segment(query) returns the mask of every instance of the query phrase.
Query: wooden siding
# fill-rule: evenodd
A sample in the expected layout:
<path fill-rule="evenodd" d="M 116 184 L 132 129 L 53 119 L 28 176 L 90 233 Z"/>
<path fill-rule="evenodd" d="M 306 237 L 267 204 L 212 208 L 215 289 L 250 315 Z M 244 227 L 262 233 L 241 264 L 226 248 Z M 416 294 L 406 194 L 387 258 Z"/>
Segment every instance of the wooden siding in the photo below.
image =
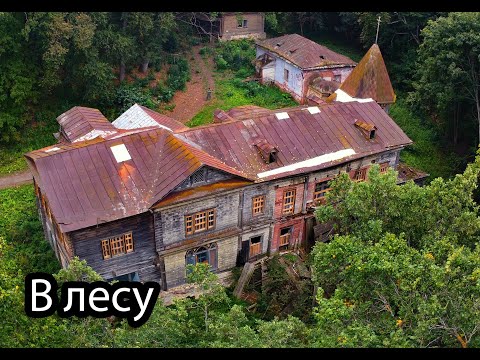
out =
<path fill-rule="evenodd" d="M 89 265 L 103 277 L 107 279 L 134 272 L 138 272 L 140 281 L 155 281 L 160 282 L 160 269 L 154 265 L 157 263 L 157 255 L 155 250 L 153 220 L 153 216 L 149 213 L 144 213 L 139 215 L 84 229 L 71 233 L 71 238 L 74 246 L 75 252 L 81 259 L 85 259 Z M 101 240 L 109 238 L 116 235 L 120 235 L 132 231 L 134 244 L 134 251 L 130 253 L 124 254 L 103 260 L 101 245 Z"/>

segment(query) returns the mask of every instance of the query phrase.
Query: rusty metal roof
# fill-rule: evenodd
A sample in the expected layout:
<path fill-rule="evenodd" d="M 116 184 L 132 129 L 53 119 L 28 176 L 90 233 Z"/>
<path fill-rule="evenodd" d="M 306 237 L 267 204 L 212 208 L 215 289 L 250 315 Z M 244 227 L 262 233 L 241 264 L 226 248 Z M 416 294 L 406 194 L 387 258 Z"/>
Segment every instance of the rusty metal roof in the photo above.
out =
<path fill-rule="evenodd" d="M 67 232 L 145 212 L 153 205 L 168 194 L 186 178 L 201 167 L 207 165 L 243 178 L 249 178 L 244 173 L 228 166 L 197 148 L 174 137 L 170 131 L 163 129 L 154 129 L 128 134 L 118 138 L 107 140 L 101 138 L 74 144 L 58 144 L 25 154 L 37 182 L 47 198 L 52 212 L 62 231 Z M 132 159 L 118 163 L 109 147 L 124 144 Z"/>
<path fill-rule="evenodd" d="M 262 172 L 301 162 L 316 157 L 351 148 L 356 154 L 345 158 L 341 162 L 384 151 L 388 149 L 407 145 L 413 143 L 399 127 L 377 103 L 372 101 L 363 103 L 354 102 L 325 104 L 319 108 L 320 112 L 312 115 L 306 106 L 277 110 L 288 114 L 288 118 L 279 120 L 273 111 L 255 119 L 248 119 L 202 127 L 176 133 L 175 136 L 197 144 L 206 152 L 228 165 L 253 177 Z M 255 145 L 258 139 L 265 139 L 269 144 L 277 149 L 277 161 L 266 164 L 257 150 Z M 367 140 L 360 129 L 354 125 L 356 119 L 363 119 L 377 128 L 375 139 Z M 330 166 L 331 161 L 317 166 L 288 172 L 256 180 L 261 181 L 287 176 Z"/>
<path fill-rule="evenodd" d="M 74 143 L 61 143 L 27 153 L 26 157 L 36 180 L 48 200 L 51 210 L 62 231 L 67 232 L 134 215 L 146 211 L 168 197 L 185 179 L 203 166 L 209 166 L 231 174 L 244 181 L 259 182 L 313 171 L 389 149 L 407 145 L 412 142 L 375 101 L 361 103 L 356 102 L 326 104 L 319 107 L 298 106 L 275 111 L 259 108 L 243 109 L 239 119 L 175 132 L 160 128 L 121 130 L 115 135 Z M 341 158 L 261 177 L 259 173 L 297 164 L 316 157 L 349 153 Z M 355 119 L 362 119 L 377 128 L 375 139 L 366 139 L 361 131 L 355 124 Z M 276 161 L 266 164 L 256 147 L 262 139 L 266 149 L 277 149 Z M 118 163 L 110 147 L 123 144 L 128 152 L 127 160 Z M 283 116 L 277 116 L 280 111 Z"/>
<path fill-rule="evenodd" d="M 371 98 L 379 103 L 384 104 L 395 103 L 396 97 L 381 53 L 377 44 L 373 44 L 365 55 L 341 85 L 339 88 L 354 98 Z"/>
<path fill-rule="evenodd" d="M 99 135 L 115 133 L 117 129 L 110 123 L 108 119 L 104 117 L 102 113 L 97 109 L 85 107 L 76 106 L 57 117 L 57 122 L 59 123 L 63 130 L 64 135 L 67 141 L 72 142 L 77 141 L 83 137 L 84 137 L 96 130 Z M 85 138 L 87 141 L 89 138 Z"/>
<path fill-rule="evenodd" d="M 297 34 L 290 34 L 261 41 L 257 41 L 257 45 L 267 49 L 271 52 L 275 53 L 303 69 L 315 68 L 329 66 L 355 66 L 355 62 L 349 58 L 333 51 L 324 46 Z"/>

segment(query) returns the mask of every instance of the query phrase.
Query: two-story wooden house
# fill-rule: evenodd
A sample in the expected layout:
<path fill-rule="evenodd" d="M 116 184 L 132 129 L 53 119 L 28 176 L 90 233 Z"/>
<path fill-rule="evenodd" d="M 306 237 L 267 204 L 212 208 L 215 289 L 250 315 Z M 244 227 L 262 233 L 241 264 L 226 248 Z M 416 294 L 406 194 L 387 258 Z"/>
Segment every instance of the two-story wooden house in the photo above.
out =
<path fill-rule="evenodd" d="M 135 104 L 111 124 L 97 109 L 75 107 L 58 117 L 60 125 L 60 143 L 25 154 L 34 176 L 39 211 L 46 235 L 64 268 L 75 255 L 87 260 L 90 266 L 106 279 L 152 280 L 160 282 L 164 290 L 185 283 L 186 265 L 207 261 L 215 272 L 222 272 L 244 263 L 289 247 L 302 246 L 315 240 L 313 207 L 322 205 L 322 200 L 329 188 L 329 181 L 344 171 L 357 181 L 365 180 L 368 168 L 374 163 L 380 164 L 382 171 L 398 165 L 400 151 L 412 142 L 376 102 L 338 102 L 311 107 L 301 106 L 286 109 L 270 110 L 252 106 L 234 108 L 227 112 L 216 111 L 215 123 L 190 129 L 172 119 Z"/>

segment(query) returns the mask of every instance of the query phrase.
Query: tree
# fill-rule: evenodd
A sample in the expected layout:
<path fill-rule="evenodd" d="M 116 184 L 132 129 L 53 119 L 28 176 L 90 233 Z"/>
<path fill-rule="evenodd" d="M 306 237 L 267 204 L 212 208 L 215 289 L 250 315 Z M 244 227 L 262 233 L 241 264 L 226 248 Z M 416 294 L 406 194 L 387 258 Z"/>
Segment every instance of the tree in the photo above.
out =
<path fill-rule="evenodd" d="M 402 186 L 395 185 L 396 173 L 391 170 L 385 175 L 379 173 L 377 164 L 369 172 L 367 182 L 354 183 L 344 174 L 332 182 L 332 191 L 327 194 L 327 204 L 319 208 L 316 215 L 319 221 L 331 221 L 335 223 L 336 235 L 330 243 L 317 243 L 313 251 L 313 281 L 319 287 L 315 315 L 317 324 L 312 331 L 313 346 L 422 347 L 480 346 L 480 284 L 479 280 L 480 258 L 480 219 L 477 205 L 473 199 L 473 192 L 477 186 L 480 164 L 480 150 L 477 158 L 463 173 L 448 181 L 438 178 L 429 185 L 421 188 L 410 182 Z"/>
<path fill-rule="evenodd" d="M 478 132 L 476 143 L 480 142 L 480 12 L 470 13 L 451 13 L 434 21 L 430 20 L 421 33 L 424 40 L 418 50 L 417 68 L 414 85 L 415 90 L 410 95 L 411 102 L 431 113 L 436 113 L 453 128 L 453 141 L 457 142 L 459 128 L 461 120 L 475 121 Z"/>

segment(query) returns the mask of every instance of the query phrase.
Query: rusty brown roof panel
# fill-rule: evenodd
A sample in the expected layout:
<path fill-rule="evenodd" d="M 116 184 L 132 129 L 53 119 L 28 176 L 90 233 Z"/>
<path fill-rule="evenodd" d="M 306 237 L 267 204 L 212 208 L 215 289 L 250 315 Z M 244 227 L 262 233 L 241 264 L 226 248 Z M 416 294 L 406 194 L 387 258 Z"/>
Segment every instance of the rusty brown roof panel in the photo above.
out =
<path fill-rule="evenodd" d="M 65 134 L 68 141 L 72 142 L 94 130 L 110 132 L 116 132 L 116 128 L 108 121 L 98 109 L 76 106 L 57 117 L 57 121 L 61 126 Z"/>
<path fill-rule="evenodd" d="M 354 66 L 356 63 L 348 57 L 337 53 L 311 40 L 296 34 L 290 34 L 257 42 L 258 45 L 267 49 L 271 52 L 275 53 L 303 69 L 314 68 L 328 66 Z"/>
<path fill-rule="evenodd" d="M 381 52 L 377 44 L 373 44 L 365 55 L 341 85 L 339 88 L 354 98 L 371 98 L 382 104 L 389 104 L 395 102 L 396 98 Z"/>

